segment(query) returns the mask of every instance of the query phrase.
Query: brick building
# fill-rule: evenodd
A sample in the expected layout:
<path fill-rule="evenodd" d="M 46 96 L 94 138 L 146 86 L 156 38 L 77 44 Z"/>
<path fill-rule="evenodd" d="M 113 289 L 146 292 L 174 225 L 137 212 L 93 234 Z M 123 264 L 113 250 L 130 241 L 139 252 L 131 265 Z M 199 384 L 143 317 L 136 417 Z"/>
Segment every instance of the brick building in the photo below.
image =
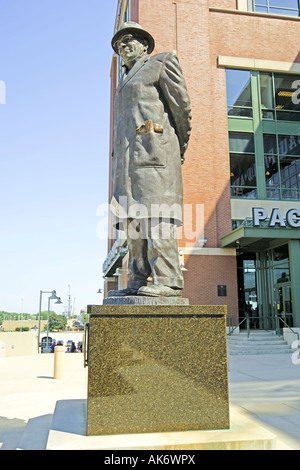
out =
<path fill-rule="evenodd" d="M 300 327 L 300 91 L 300 59 L 299 48 L 300 30 L 299 1 L 293 0 L 119 0 L 116 17 L 115 32 L 125 20 L 136 21 L 152 34 L 156 42 L 154 53 L 176 50 L 187 84 L 192 106 L 192 132 L 185 162 L 182 167 L 184 187 L 184 225 L 178 236 L 179 254 L 185 281 L 183 296 L 189 298 L 191 304 L 228 305 L 228 315 L 236 326 L 248 312 L 252 317 L 252 326 L 259 328 L 274 328 L 274 317 L 278 314 L 289 326 Z M 108 242 L 108 255 L 103 267 L 105 279 L 105 290 L 126 285 L 127 258 L 125 241 L 113 233 Z M 121 70 L 120 59 L 113 55 L 111 72 L 111 143 L 113 138 L 113 101 Z M 112 188 L 110 183 L 110 201 Z"/>

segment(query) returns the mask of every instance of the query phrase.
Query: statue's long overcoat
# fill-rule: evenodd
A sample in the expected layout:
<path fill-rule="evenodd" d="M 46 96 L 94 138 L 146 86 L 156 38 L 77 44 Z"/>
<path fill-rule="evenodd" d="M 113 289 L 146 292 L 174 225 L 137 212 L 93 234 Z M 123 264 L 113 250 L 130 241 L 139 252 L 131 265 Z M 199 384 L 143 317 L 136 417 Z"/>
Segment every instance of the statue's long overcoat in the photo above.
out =
<path fill-rule="evenodd" d="M 127 217 L 153 217 L 158 205 L 165 208 L 165 213 L 160 212 L 160 216 L 172 217 L 180 224 L 182 220 L 182 201 L 183 195 L 181 165 L 189 138 L 191 127 L 191 115 L 190 102 L 184 78 L 177 57 L 174 53 L 168 52 L 152 56 L 148 55 L 143 56 L 133 67 L 119 85 L 115 98 L 115 118 L 113 164 L 113 180 L 114 202 L 120 202 L 122 195 L 127 204 Z M 142 133 L 137 132 L 146 121 L 152 121 L 157 129 Z M 172 209 L 171 215 L 168 208 Z"/>

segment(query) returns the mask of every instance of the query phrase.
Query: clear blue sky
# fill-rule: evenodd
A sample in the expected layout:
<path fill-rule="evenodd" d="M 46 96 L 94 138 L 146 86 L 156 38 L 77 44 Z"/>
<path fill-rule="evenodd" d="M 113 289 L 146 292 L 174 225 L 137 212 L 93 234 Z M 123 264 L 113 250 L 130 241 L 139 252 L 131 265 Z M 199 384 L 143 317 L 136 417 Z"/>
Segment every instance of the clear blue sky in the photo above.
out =
<path fill-rule="evenodd" d="M 0 80 L 6 84 L 6 104 L 0 104 L 0 302 L 0 310 L 35 313 L 39 310 L 39 290 L 56 290 L 64 302 L 67 298 L 69 282 L 77 311 L 88 304 L 101 303 L 102 298 L 95 292 L 103 287 L 102 264 L 106 256 L 107 240 L 97 237 L 97 225 L 102 219 L 96 215 L 98 205 L 107 203 L 108 183 L 110 86 L 110 70 L 112 55 L 110 43 L 113 32 L 117 0 L 0 0 Z M 47 296 L 44 295 L 43 309 L 47 309 Z M 56 312 L 61 314 L 63 307 L 57 307 Z"/>

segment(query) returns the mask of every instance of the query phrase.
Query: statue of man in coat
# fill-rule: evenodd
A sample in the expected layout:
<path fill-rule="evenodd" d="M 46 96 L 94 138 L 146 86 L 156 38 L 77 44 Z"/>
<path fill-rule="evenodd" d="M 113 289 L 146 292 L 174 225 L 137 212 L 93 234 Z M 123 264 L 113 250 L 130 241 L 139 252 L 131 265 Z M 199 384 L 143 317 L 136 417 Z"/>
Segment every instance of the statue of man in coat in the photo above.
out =
<path fill-rule="evenodd" d="M 185 82 L 176 54 L 172 52 L 150 55 L 155 46 L 154 38 L 138 24 L 130 21 L 124 24 L 112 39 L 112 48 L 123 60 L 125 72 L 116 92 L 113 163 L 113 207 L 117 208 L 115 226 L 126 231 L 129 256 L 129 271 L 127 288 L 108 292 L 109 296 L 143 295 L 150 296 L 181 296 L 183 285 L 183 276 L 180 268 L 176 232 L 176 227 L 182 225 L 182 204 L 183 194 L 181 169 L 191 130 L 191 114 L 190 101 Z M 147 284 L 147 279 L 152 276 L 152 285 Z"/>

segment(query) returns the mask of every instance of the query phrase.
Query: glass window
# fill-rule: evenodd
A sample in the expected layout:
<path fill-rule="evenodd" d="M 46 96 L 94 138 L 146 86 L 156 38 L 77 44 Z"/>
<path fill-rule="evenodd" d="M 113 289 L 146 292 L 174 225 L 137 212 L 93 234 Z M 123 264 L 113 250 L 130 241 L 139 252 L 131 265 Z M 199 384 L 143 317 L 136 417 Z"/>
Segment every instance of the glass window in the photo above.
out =
<path fill-rule="evenodd" d="M 278 153 L 281 155 L 300 155 L 300 136 L 290 135 L 279 135 L 278 138 Z"/>
<path fill-rule="evenodd" d="M 279 199 L 280 195 L 279 188 L 280 186 L 280 177 L 278 163 L 278 151 L 276 135 L 270 135 L 266 134 L 263 136 L 264 142 L 264 149 L 265 175 L 265 179 L 267 191 L 267 199 Z M 278 189 L 273 189 L 277 187 Z"/>
<path fill-rule="evenodd" d="M 230 165 L 231 197 L 257 198 L 256 181 L 255 149 L 254 144 L 254 133 L 229 132 Z"/>
<path fill-rule="evenodd" d="M 249 186 L 256 187 L 256 178 L 255 157 L 254 155 L 236 154 L 230 154 L 230 168 L 231 182 L 231 186 L 238 186 L 242 187 L 245 186 Z"/>
<path fill-rule="evenodd" d="M 290 190 L 282 190 L 281 193 L 281 199 L 284 200 L 300 200 L 300 191 L 298 190 L 294 190 L 288 189 Z"/>
<path fill-rule="evenodd" d="M 273 119 L 291 121 L 300 121 L 300 102 L 299 95 L 300 83 L 299 76 L 294 75 L 271 73 L 264 73 L 260 72 L 260 91 L 261 109 L 262 119 Z"/>
<path fill-rule="evenodd" d="M 265 156 L 265 168 L 266 182 L 266 186 L 268 187 L 275 188 L 273 187 L 279 188 L 280 184 L 279 179 L 278 160 L 277 156 Z"/>
<path fill-rule="evenodd" d="M 242 198 L 257 199 L 257 189 L 253 188 L 231 187 L 231 197 L 236 198 Z"/>
<path fill-rule="evenodd" d="M 254 135 L 250 133 L 243 133 L 229 132 L 229 146 L 230 152 L 237 152 L 254 153 Z"/>
<path fill-rule="evenodd" d="M 284 157 L 280 157 L 280 164 L 281 184 L 282 188 L 296 189 L 300 189 L 300 159 L 298 158 Z"/>
<path fill-rule="evenodd" d="M 278 247 L 273 250 L 273 259 L 274 279 L 275 283 L 281 283 L 290 281 L 290 273 L 289 258 L 289 254 L 288 245 L 285 245 Z"/>
<path fill-rule="evenodd" d="M 252 103 L 251 80 L 251 75 L 250 71 L 241 70 L 237 70 L 227 69 L 226 72 L 227 96 L 228 115 L 233 116 L 252 117 Z"/>
<path fill-rule="evenodd" d="M 270 7 L 271 6 L 285 8 L 298 9 L 299 5 L 299 4 L 298 0 L 269 0 Z"/>
<path fill-rule="evenodd" d="M 289 262 L 289 249 L 287 244 L 286 244 L 273 249 L 273 259 L 274 265 L 275 265 L 279 263 L 284 263 Z"/>
<path fill-rule="evenodd" d="M 299 0 L 254 0 L 254 10 L 258 12 L 273 14 L 278 15 L 299 16 Z"/>
<path fill-rule="evenodd" d="M 277 155 L 278 152 L 277 145 L 276 135 L 270 134 L 264 134 L 263 138 L 264 142 L 264 153 L 266 154 Z"/>
<path fill-rule="evenodd" d="M 300 136 L 290 135 L 274 135 L 264 134 L 264 149 L 265 153 L 264 157 L 265 165 L 265 179 L 268 199 L 291 199 L 300 200 Z"/>
<path fill-rule="evenodd" d="M 271 73 L 260 73 L 260 92 L 261 106 L 262 118 L 267 119 L 274 119 L 274 108 L 275 108 L 274 104 L 273 81 L 273 77 Z"/>
<path fill-rule="evenodd" d="M 274 83 L 275 99 L 276 115 L 278 120 L 287 120 L 292 121 L 300 119 L 298 112 L 300 111 L 300 104 L 298 99 L 295 99 L 295 87 L 296 78 L 298 78 L 293 75 L 281 74 L 274 74 Z"/>
<path fill-rule="evenodd" d="M 265 13 L 269 13 L 268 8 L 269 7 L 264 7 L 257 5 L 255 6 L 255 10 L 256 12 Z"/>

